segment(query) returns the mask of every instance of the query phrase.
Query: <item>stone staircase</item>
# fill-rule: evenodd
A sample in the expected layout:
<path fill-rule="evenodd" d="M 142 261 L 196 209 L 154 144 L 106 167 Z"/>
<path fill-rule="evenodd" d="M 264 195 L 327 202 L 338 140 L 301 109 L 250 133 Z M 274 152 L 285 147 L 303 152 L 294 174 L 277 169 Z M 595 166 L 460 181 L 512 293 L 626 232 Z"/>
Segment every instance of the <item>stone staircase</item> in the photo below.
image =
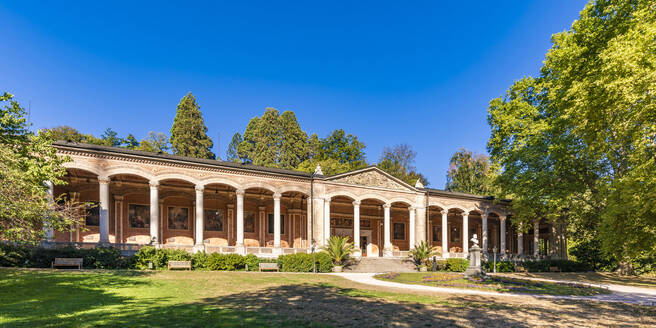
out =
<path fill-rule="evenodd" d="M 365 272 L 370 273 L 393 272 L 416 272 L 415 265 L 405 259 L 397 258 L 369 258 L 365 257 L 355 264 L 345 268 L 344 267 L 344 272 Z"/>

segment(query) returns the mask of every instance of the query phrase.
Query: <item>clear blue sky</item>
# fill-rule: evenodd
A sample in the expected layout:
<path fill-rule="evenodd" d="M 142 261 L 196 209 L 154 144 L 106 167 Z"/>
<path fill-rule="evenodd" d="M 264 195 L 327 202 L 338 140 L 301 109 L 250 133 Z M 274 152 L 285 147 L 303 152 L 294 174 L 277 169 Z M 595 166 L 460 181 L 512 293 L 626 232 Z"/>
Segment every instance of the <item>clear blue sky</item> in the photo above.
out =
<path fill-rule="evenodd" d="M 485 111 L 490 100 L 503 94 L 515 79 L 536 74 L 550 44 L 550 35 L 568 29 L 587 1 L 564 0 L 522 1 L 429 1 L 423 2 L 390 1 L 327 2 L 235 1 L 229 3 L 180 1 L 173 4 L 163 1 L 148 3 L 139 1 L 73 2 L 17 1 L 0 3 L 0 28 L 3 46 L 0 52 L 0 91 L 11 91 L 24 106 L 31 104 L 31 118 L 35 128 L 70 125 L 85 133 L 101 134 L 109 126 L 123 136 L 132 133 L 140 139 L 150 131 L 169 132 L 179 99 L 191 90 L 196 96 L 213 140 L 220 133 L 222 158 L 233 133 L 243 131 L 249 119 L 270 107 L 295 112 L 304 131 L 322 136 L 339 127 L 365 141 L 368 160 L 376 163 L 384 146 L 407 142 L 418 152 L 416 167 L 428 177 L 432 187 L 443 189 L 450 156 L 461 146 L 484 154 L 489 134 Z"/>

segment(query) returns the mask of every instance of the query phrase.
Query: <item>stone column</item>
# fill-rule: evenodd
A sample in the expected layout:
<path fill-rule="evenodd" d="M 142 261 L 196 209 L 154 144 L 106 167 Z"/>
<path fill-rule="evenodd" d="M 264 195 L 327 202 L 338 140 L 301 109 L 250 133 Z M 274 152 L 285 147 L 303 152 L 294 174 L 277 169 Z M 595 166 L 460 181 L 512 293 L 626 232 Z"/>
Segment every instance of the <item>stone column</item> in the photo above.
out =
<path fill-rule="evenodd" d="M 354 201 L 353 204 L 353 214 L 354 218 L 353 223 L 353 239 L 355 250 L 355 255 L 357 256 L 361 256 L 360 232 L 360 201 Z"/>
<path fill-rule="evenodd" d="M 159 199 L 158 192 L 159 182 L 154 180 L 149 182 L 150 188 L 150 231 L 151 243 L 156 244 L 162 243 L 159 239 Z"/>
<path fill-rule="evenodd" d="M 237 236 L 236 247 L 241 249 L 236 250 L 239 252 L 243 252 L 245 250 L 244 247 L 244 213 L 243 204 L 245 191 L 239 188 L 236 192 L 236 203 L 237 201 L 236 219 L 237 223 L 236 224 Z"/>
<path fill-rule="evenodd" d="M 468 226 L 469 228 L 468 221 L 468 212 L 463 212 L 462 215 L 462 221 L 463 219 L 462 225 L 463 233 L 462 231 L 463 244 L 462 242 L 463 253 L 465 257 L 467 257 L 469 252 L 469 235 Z"/>
<path fill-rule="evenodd" d="M 500 227 L 500 233 L 501 237 L 500 244 L 500 250 L 501 258 L 504 259 L 506 258 L 506 216 L 501 216 L 499 217 Z"/>
<path fill-rule="evenodd" d="M 409 208 L 409 249 L 413 249 L 415 246 L 415 228 L 416 212 L 416 208 L 412 206 L 410 207 Z"/>
<path fill-rule="evenodd" d="M 109 193 L 109 187 L 110 179 L 107 177 L 98 177 L 99 187 L 99 205 L 100 223 L 99 221 L 100 238 L 99 242 L 102 244 L 106 244 L 109 243 L 109 206 L 110 202 Z"/>
<path fill-rule="evenodd" d="M 415 243 L 418 243 L 422 241 L 426 241 L 427 232 L 426 230 L 427 226 L 426 217 L 426 213 L 427 209 L 424 207 L 420 207 L 415 207 L 416 211 L 415 224 Z"/>
<path fill-rule="evenodd" d="M 48 202 L 51 206 L 54 204 L 54 186 L 52 182 L 50 181 L 45 181 L 44 183 L 47 187 L 48 188 L 47 192 L 47 196 Z M 50 223 L 46 223 L 43 227 L 44 231 L 44 236 L 46 241 L 50 242 L 54 240 L 54 232 L 53 228 L 48 224 Z"/>
<path fill-rule="evenodd" d="M 488 231 L 488 212 L 484 212 L 482 215 L 482 237 L 481 235 L 482 241 L 482 246 L 483 250 L 484 258 L 487 258 L 488 248 L 488 238 L 489 240 Z"/>
<path fill-rule="evenodd" d="M 525 257 L 524 256 L 523 245 L 524 245 L 523 240 L 523 225 L 521 222 L 518 227 L 519 231 L 517 235 L 517 247 L 518 253 L 517 255 L 521 258 Z"/>
<path fill-rule="evenodd" d="M 537 257 L 539 254 L 539 220 L 535 220 L 534 222 L 533 247 L 533 256 L 537 258 Z"/>
<path fill-rule="evenodd" d="M 330 238 L 330 207 L 331 199 L 327 197 L 324 201 L 324 245 L 327 245 Z"/>
<path fill-rule="evenodd" d="M 384 212 L 384 241 L 383 256 L 388 257 L 393 255 L 392 251 L 391 236 L 390 231 L 391 233 L 391 227 L 390 210 L 391 204 L 383 204 Z"/>
<path fill-rule="evenodd" d="M 196 229 L 195 244 L 198 246 L 204 246 L 204 185 L 198 185 L 195 187 L 196 195 L 196 211 L 195 215 L 196 219 Z"/>
<path fill-rule="evenodd" d="M 556 254 L 555 235 L 556 232 L 555 227 L 553 223 L 549 224 L 549 232 L 550 230 L 549 239 L 548 253 L 552 258 Z"/>
<path fill-rule="evenodd" d="M 280 208 L 280 204 L 281 194 L 277 193 L 273 194 L 274 206 L 274 243 L 273 247 L 279 249 L 281 246 L 281 225 Z"/>
<path fill-rule="evenodd" d="M 443 210 L 441 211 L 442 219 L 442 241 L 441 239 L 443 253 L 442 256 L 444 258 L 449 258 L 450 256 L 448 246 L 448 212 L 447 210 Z"/>

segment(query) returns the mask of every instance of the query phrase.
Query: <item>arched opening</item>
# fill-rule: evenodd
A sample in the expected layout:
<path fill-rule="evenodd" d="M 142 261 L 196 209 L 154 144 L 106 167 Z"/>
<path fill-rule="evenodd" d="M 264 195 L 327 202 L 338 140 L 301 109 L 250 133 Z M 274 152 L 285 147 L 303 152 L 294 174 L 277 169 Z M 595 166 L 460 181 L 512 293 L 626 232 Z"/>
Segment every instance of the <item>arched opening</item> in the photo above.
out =
<path fill-rule="evenodd" d="M 214 248 L 216 248 L 235 244 L 236 238 L 235 204 L 236 196 L 234 187 L 225 184 L 217 183 L 204 184 L 203 197 L 203 244 L 206 248 L 206 252 L 210 253 L 219 250 Z"/>
<path fill-rule="evenodd" d="M 195 228 L 195 184 L 188 181 L 176 178 L 159 180 L 159 211 L 160 215 L 159 234 L 164 248 L 169 248 L 191 250 L 194 244 Z"/>
<path fill-rule="evenodd" d="M 243 209 L 244 243 L 244 247 L 273 247 L 274 237 L 273 233 L 274 229 L 273 224 L 269 225 L 269 213 L 273 219 L 274 207 L 273 199 L 274 191 L 267 189 L 258 187 L 254 187 L 245 190 Z M 281 219 L 283 214 L 281 209 Z M 268 233 L 269 229 L 272 233 Z"/>
<path fill-rule="evenodd" d="M 390 238 L 392 245 L 393 256 L 401 256 L 410 249 L 410 225 L 410 204 L 405 202 L 395 202 L 391 204 L 390 215 Z"/>
<path fill-rule="evenodd" d="M 116 174 L 111 176 L 110 191 L 110 202 L 112 203 L 110 207 L 110 241 L 113 228 L 116 234 L 118 243 L 137 244 L 141 245 L 150 243 L 151 239 L 150 232 L 151 218 L 149 192 L 149 180 L 144 177 L 132 174 Z"/>
<path fill-rule="evenodd" d="M 330 199 L 330 217 L 329 236 L 349 237 L 349 242 L 354 243 L 355 234 L 354 227 L 354 207 L 353 202 L 356 200 L 348 196 L 340 195 L 334 196 Z"/>
<path fill-rule="evenodd" d="M 308 206 L 308 195 L 302 192 L 296 191 L 288 191 L 281 194 L 281 212 L 287 212 L 284 220 L 281 216 L 281 244 L 283 244 L 283 240 L 287 242 L 288 247 L 293 248 L 305 248 L 309 247 L 308 238 L 307 212 Z"/>
<path fill-rule="evenodd" d="M 82 220 L 78 223 L 63 231 L 53 231 L 53 238 L 55 242 L 95 242 L 99 241 L 100 225 L 99 196 L 99 182 L 97 174 L 80 168 L 66 168 L 66 175 L 61 178 L 67 183 L 63 185 L 55 185 L 53 188 L 53 195 L 55 199 L 66 199 L 74 202 L 85 203 L 89 204 L 82 216 Z M 110 242 L 115 242 L 115 235 L 110 236 Z"/>
<path fill-rule="evenodd" d="M 443 239 L 446 237 L 448 241 L 448 228 L 443 228 L 442 216 L 443 208 L 439 206 L 432 205 L 428 207 L 428 212 L 429 220 L 427 230 L 427 243 L 435 248 L 439 252 L 443 254 L 444 253 L 443 246 Z"/>
<path fill-rule="evenodd" d="M 361 245 L 365 250 L 364 256 L 371 257 L 383 257 L 384 237 L 384 208 L 385 202 L 379 199 L 366 198 L 360 201 Z"/>

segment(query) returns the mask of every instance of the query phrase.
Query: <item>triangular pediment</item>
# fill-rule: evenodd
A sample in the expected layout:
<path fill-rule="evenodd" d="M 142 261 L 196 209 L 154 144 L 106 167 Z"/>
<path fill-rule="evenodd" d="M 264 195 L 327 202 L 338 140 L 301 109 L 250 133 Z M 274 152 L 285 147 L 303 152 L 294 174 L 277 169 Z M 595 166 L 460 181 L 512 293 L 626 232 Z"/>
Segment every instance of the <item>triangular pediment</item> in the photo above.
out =
<path fill-rule="evenodd" d="M 410 190 L 414 190 L 414 188 L 401 180 L 374 166 L 373 166 L 362 169 L 344 173 L 327 178 L 327 180 L 357 185 L 382 188 L 386 189 L 401 190 L 405 191 Z"/>

